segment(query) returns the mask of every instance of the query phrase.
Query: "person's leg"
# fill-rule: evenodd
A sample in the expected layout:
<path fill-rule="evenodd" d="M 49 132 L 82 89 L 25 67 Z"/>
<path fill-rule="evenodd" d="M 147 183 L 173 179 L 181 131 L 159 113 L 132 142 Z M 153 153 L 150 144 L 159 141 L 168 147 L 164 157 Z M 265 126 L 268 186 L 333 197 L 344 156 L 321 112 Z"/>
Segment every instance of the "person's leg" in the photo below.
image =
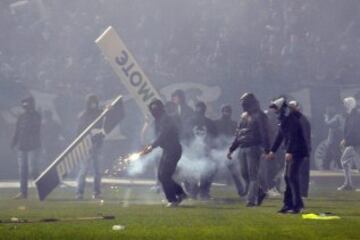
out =
<path fill-rule="evenodd" d="M 258 147 L 251 147 L 246 149 L 246 159 L 248 167 L 249 179 L 249 187 L 248 200 L 248 205 L 255 205 L 258 203 L 259 185 L 259 169 L 260 165 L 261 149 Z"/>
<path fill-rule="evenodd" d="M 293 204 L 294 211 L 295 210 L 296 210 L 304 208 L 304 205 L 301 197 L 300 188 L 300 184 L 299 179 L 300 169 L 303 162 L 303 158 L 293 158 L 295 159 L 291 160 L 289 172 L 289 180 Z"/>
<path fill-rule="evenodd" d="M 246 153 L 246 149 L 242 148 L 240 148 L 239 153 L 239 161 L 241 177 L 244 179 L 244 188 L 243 195 L 247 195 L 248 194 L 249 186 L 249 171 L 248 166 Z"/>
<path fill-rule="evenodd" d="M 227 160 L 227 167 L 229 171 L 234 182 L 236 188 L 239 195 L 242 196 L 246 195 L 245 191 L 240 174 L 239 164 L 240 164 L 238 159 L 235 159 L 231 160 Z"/>
<path fill-rule="evenodd" d="M 39 163 L 40 153 L 40 149 L 35 149 L 37 150 L 30 151 L 29 154 L 29 171 L 32 178 L 32 179 L 36 179 L 39 175 Z"/>
<path fill-rule="evenodd" d="M 285 209 L 289 210 L 293 208 L 293 203 L 292 194 L 290 186 L 290 176 L 291 166 L 291 162 L 287 161 L 285 163 L 285 173 L 284 178 L 286 186 L 285 193 L 284 191 L 283 205 L 283 209 Z"/>
<path fill-rule="evenodd" d="M 345 148 L 343 153 L 341 157 L 341 161 L 343 169 L 344 175 L 344 184 L 337 189 L 339 190 L 351 190 L 353 186 L 352 184 L 351 173 L 351 168 L 353 163 L 354 155 L 354 150 L 352 146 L 349 146 Z"/>
<path fill-rule="evenodd" d="M 19 173 L 20 179 L 20 196 L 18 196 L 19 198 L 24 197 L 22 198 L 26 198 L 28 193 L 28 152 L 26 151 L 19 151 L 18 154 Z"/>
<path fill-rule="evenodd" d="M 304 197 L 308 197 L 309 187 L 310 169 L 310 159 L 311 158 L 307 157 L 303 159 L 303 163 L 301 164 L 299 177 L 300 181 L 300 186 L 301 196 Z"/>
<path fill-rule="evenodd" d="M 99 160 L 100 156 L 100 147 L 96 147 L 94 150 L 92 157 L 92 161 L 94 173 L 94 193 L 93 197 L 96 198 L 101 194 L 101 177 L 102 177 L 101 173 L 101 169 Z"/>
<path fill-rule="evenodd" d="M 175 185 L 172 176 L 175 171 L 176 166 L 177 165 L 170 161 L 169 162 L 168 153 L 164 151 L 159 164 L 158 175 L 159 180 L 162 185 L 164 193 L 168 201 L 168 202 L 172 203 L 176 202 L 177 198 L 176 199 Z"/>
<path fill-rule="evenodd" d="M 213 181 L 216 175 L 217 171 L 217 166 L 215 162 L 210 159 L 208 159 L 209 163 L 208 164 L 208 171 L 205 173 L 204 174 L 200 180 L 200 198 L 205 199 L 209 199 L 210 197 L 210 189 Z"/>
<path fill-rule="evenodd" d="M 79 173 L 77 179 L 77 185 L 76 198 L 78 199 L 82 199 L 83 197 L 84 192 L 86 183 L 86 176 L 88 171 L 89 165 L 89 161 L 91 161 L 91 159 L 87 159 L 82 162 L 81 161 Z"/>

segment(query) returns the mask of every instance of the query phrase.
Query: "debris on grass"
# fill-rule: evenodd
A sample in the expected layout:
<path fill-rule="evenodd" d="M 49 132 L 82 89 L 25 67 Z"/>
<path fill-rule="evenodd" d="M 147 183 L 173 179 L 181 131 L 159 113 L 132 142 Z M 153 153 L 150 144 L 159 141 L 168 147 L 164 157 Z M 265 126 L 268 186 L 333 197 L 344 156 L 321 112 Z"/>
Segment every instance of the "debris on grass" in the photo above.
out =
<path fill-rule="evenodd" d="M 341 219 L 340 217 L 335 215 L 332 213 L 322 213 L 318 214 L 312 213 L 308 213 L 310 214 L 303 214 L 302 217 L 303 219 L 312 220 L 336 220 Z"/>
<path fill-rule="evenodd" d="M 124 230 L 125 228 L 125 226 L 121 225 L 113 225 L 112 228 L 112 230 L 117 231 Z"/>

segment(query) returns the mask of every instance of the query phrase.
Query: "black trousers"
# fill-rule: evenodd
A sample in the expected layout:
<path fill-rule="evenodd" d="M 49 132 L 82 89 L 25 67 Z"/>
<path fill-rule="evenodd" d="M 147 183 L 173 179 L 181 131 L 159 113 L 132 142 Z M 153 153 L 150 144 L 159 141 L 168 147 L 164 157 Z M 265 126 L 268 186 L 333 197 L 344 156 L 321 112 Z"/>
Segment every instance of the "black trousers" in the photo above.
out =
<path fill-rule="evenodd" d="M 286 161 L 285 166 L 285 178 L 286 188 L 283 201 L 285 206 L 287 206 L 291 208 L 303 208 L 304 206 L 301 196 L 300 189 L 300 184 L 299 179 L 300 169 L 303 162 L 303 158 L 294 157 L 291 161 Z"/>
<path fill-rule="evenodd" d="M 173 175 L 175 172 L 177 164 L 180 158 L 182 153 L 181 146 L 179 146 L 169 150 L 168 149 L 163 151 L 159 164 L 158 171 L 158 178 L 161 184 L 162 184 L 163 190 L 168 201 L 170 202 L 174 202 L 177 200 L 177 196 L 184 194 L 184 192 L 181 186 L 172 179 Z"/>
<path fill-rule="evenodd" d="M 310 159 L 311 158 L 307 157 L 303 159 L 303 163 L 301 164 L 299 176 L 300 182 L 300 188 L 301 196 L 304 197 L 308 197 L 309 188 L 310 174 Z"/>

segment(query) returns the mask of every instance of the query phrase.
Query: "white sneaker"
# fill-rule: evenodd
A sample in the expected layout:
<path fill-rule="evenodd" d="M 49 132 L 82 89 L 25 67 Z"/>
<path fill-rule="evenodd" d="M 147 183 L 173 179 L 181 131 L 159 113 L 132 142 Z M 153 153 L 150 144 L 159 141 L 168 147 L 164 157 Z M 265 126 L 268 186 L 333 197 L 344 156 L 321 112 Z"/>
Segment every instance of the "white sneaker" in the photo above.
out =
<path fill-rule="evenodd" d="M 348 184 L 344 184 L 336 189 L 339 191 L 354 191 L 355 189 L 350 185 Z"/>

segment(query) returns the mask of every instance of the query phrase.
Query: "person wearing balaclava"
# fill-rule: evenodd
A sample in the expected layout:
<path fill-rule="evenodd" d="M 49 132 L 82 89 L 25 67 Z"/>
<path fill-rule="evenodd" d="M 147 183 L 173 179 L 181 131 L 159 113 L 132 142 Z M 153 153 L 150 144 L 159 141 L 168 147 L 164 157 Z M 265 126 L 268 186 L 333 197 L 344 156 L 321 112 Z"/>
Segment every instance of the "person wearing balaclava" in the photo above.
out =
<path fill-rule="evenodd" d="M 260 206 L 266 196 L 265 190 L 260 185 L 260 167 L 261 157 L 263 153 L 268 153 L 270 144 L 269 141 L 269 125 L 267 117 L 261 109 L 258 101 L 254 94 L 250 93 L 245 93 L 240 99 L 242 104 L 243 112 L 239 121 L 235 138 L 229 149 L 227 156 L 230 161 L 232 158 L 232 153 L 239 148 L 239 158 L 243 177 L 246 183 L 245 188 L 247 193 L 248 189 L 247 202 L 246 207 L 251 207 Z"/>
<path fill-rule="evenodd" d="M 25 98 L 21 101 L 21 105 L 24 111 L 17 119 L 15 133 L 12 142 L 11 147 L 18 149 L 18 162 L 19 166 L 20 186 L 20 193 L 15 196 L 15 199 L 26 199 L 28 195 L 28 181 L 29 169 L 33 179 L 37 178 L 39 174 L 38 169 L 38 163 L 41 146 L 41 117 L 40 112 L 36 111 L 35 104 L 35 99 L 32 96 Z"/>
<path fill-rule="evenodd" d="M 179 132 L 175 122 L 173 120 L 165 111 L 163 103 L 160 100 L 156 99 L 149 104 L 149 109 L 155 120 L 155 128 L 156 138 L 151 144 L 147 146 L 143 152 L 144 155 L 150 152 L 155 148 L 159 147 L 163 150 L 161 158 L 159 162 L 158 171 L 158 178 L 162 186 L 162 188 L 168 201 L 167 207 L 177 207 L 187 196 L 180 185 L 174 181 L 173 176 L 176 170 L 177 164 L 181 157 L 182 153 L 182 149 L 179 138 Z"/>
<path fill-rule="evenodd" d="M 352 181 L 351 176 L 351 168 L 354 163 L 358 169 L 360 166 L 360 130 L 359 126 L 360 120 L 360 111 L 357 105 L 355 98 L 351 97 L 344 98 L 344 105 L 347 113 L 344 128 L 344 138 L 341 144 L 344 148 L 341 158 L 341 162 L 343 167 L 344 175 L 345 180 L 343 185 L 338 188 L 338 190 L 342 191 L 346 190 L 351 191 L 349 190 L 354 190 Z"/>
<path fill-rule="evenodd" d="M 89 159 L 81 164 L 80 169 L 78 176 L 77 182 L 76 199 L 82 201 L 84 193 L 86 181 L 86 176 L 88 172 L 89 166 L 91 164 L 93 168 L 94 176 L 93 194 L 92 197 L 94 199 L 99 199 L 101 194 L 101 173 L 99 160 L 100 158 L 100 154 L 103 143 L 104 134 L 100 132 L 102 131 L 103 123 L 101 120 L 94 128 L 92 131 L 94 132 L 92 139 L 93 146 L 91 150 L 90 159 Z M 79 119 L 78 134 L 80 134 L 102 113 L 102 109 L 99 104 L 99 98 L 95 95 L 91 94 L 86 97 L 86 107 L 84 111 L 79 115 Z"/>
<path fill-rule="evenodd" d="M 187 138 L 189 139 L 189 148 L 193 151 L 203 152 L 201 159 L 196 159 L 201 161 L 203 160 L 207 161 L 206 164 L 207 167 L 205 171 L 200 172 L 200 179 L 199 183 L 195 187 L 193 183 L 189 185 L 185 180 L 185 186 L 188 193 L 195 199 L 199 194 L 200 200 L 208 200 L 211 198 L 210 193 L 211 186 L 217 171 L 218 166 L 210 154 L 211 149 L 215 148 L 215 141 L 218 134 L 216 126 L 213 120 L 209 119 L 206 115 L 207 108 L 205 102 L 200 101 L 195 104 L 195 113 L 194 115 L 185 126 L 187 134 Z M 204 151 L 198 150 L 195 143 L 203 145 Z M 203 144 L 200 142 L 203 141 Z"/>
<path fill-rule="evenodd" d="M 290 110 L 296 112 L 299 118 L 299 119 L 307 145 L 308 153 L 309 151 L 309 156 L 304 158 L 303 163 L 301 164 L 299 176 L 300 188 L 301 196 L 304 197 L 308 197 L 309 190 L 310 170 L 310 154 L 312 149 L 311 132 L 311 125 L 308 119 L 301 111 L 301 107 L 299 103 L 294 100 L 289 102 L 289 106 Z"/>
<path fill-rule="evenodd" d="M 304 159 L 309 156 L 308 146 L 300 120 L 299 113 L 298 111 L 290 111 L 287 103 L 285 97 L 281 97 L 271 102 L 270 108 L 274 108 L 279 117 L 280 127 L 276 139 L 272 146 L 271 151 L 267 156 L 268 159 L 275 159 L 275 152 L 277 151 L 281 144 L 283 144 L 285 149 L 285 177 L 286 188 L 283 201 L 283 207 L 278 212 L 283 214 L 288 213 L 298 214 L 303 210 L 304 204 L 301 196 L 299 178 L 299 172 Z"/>

